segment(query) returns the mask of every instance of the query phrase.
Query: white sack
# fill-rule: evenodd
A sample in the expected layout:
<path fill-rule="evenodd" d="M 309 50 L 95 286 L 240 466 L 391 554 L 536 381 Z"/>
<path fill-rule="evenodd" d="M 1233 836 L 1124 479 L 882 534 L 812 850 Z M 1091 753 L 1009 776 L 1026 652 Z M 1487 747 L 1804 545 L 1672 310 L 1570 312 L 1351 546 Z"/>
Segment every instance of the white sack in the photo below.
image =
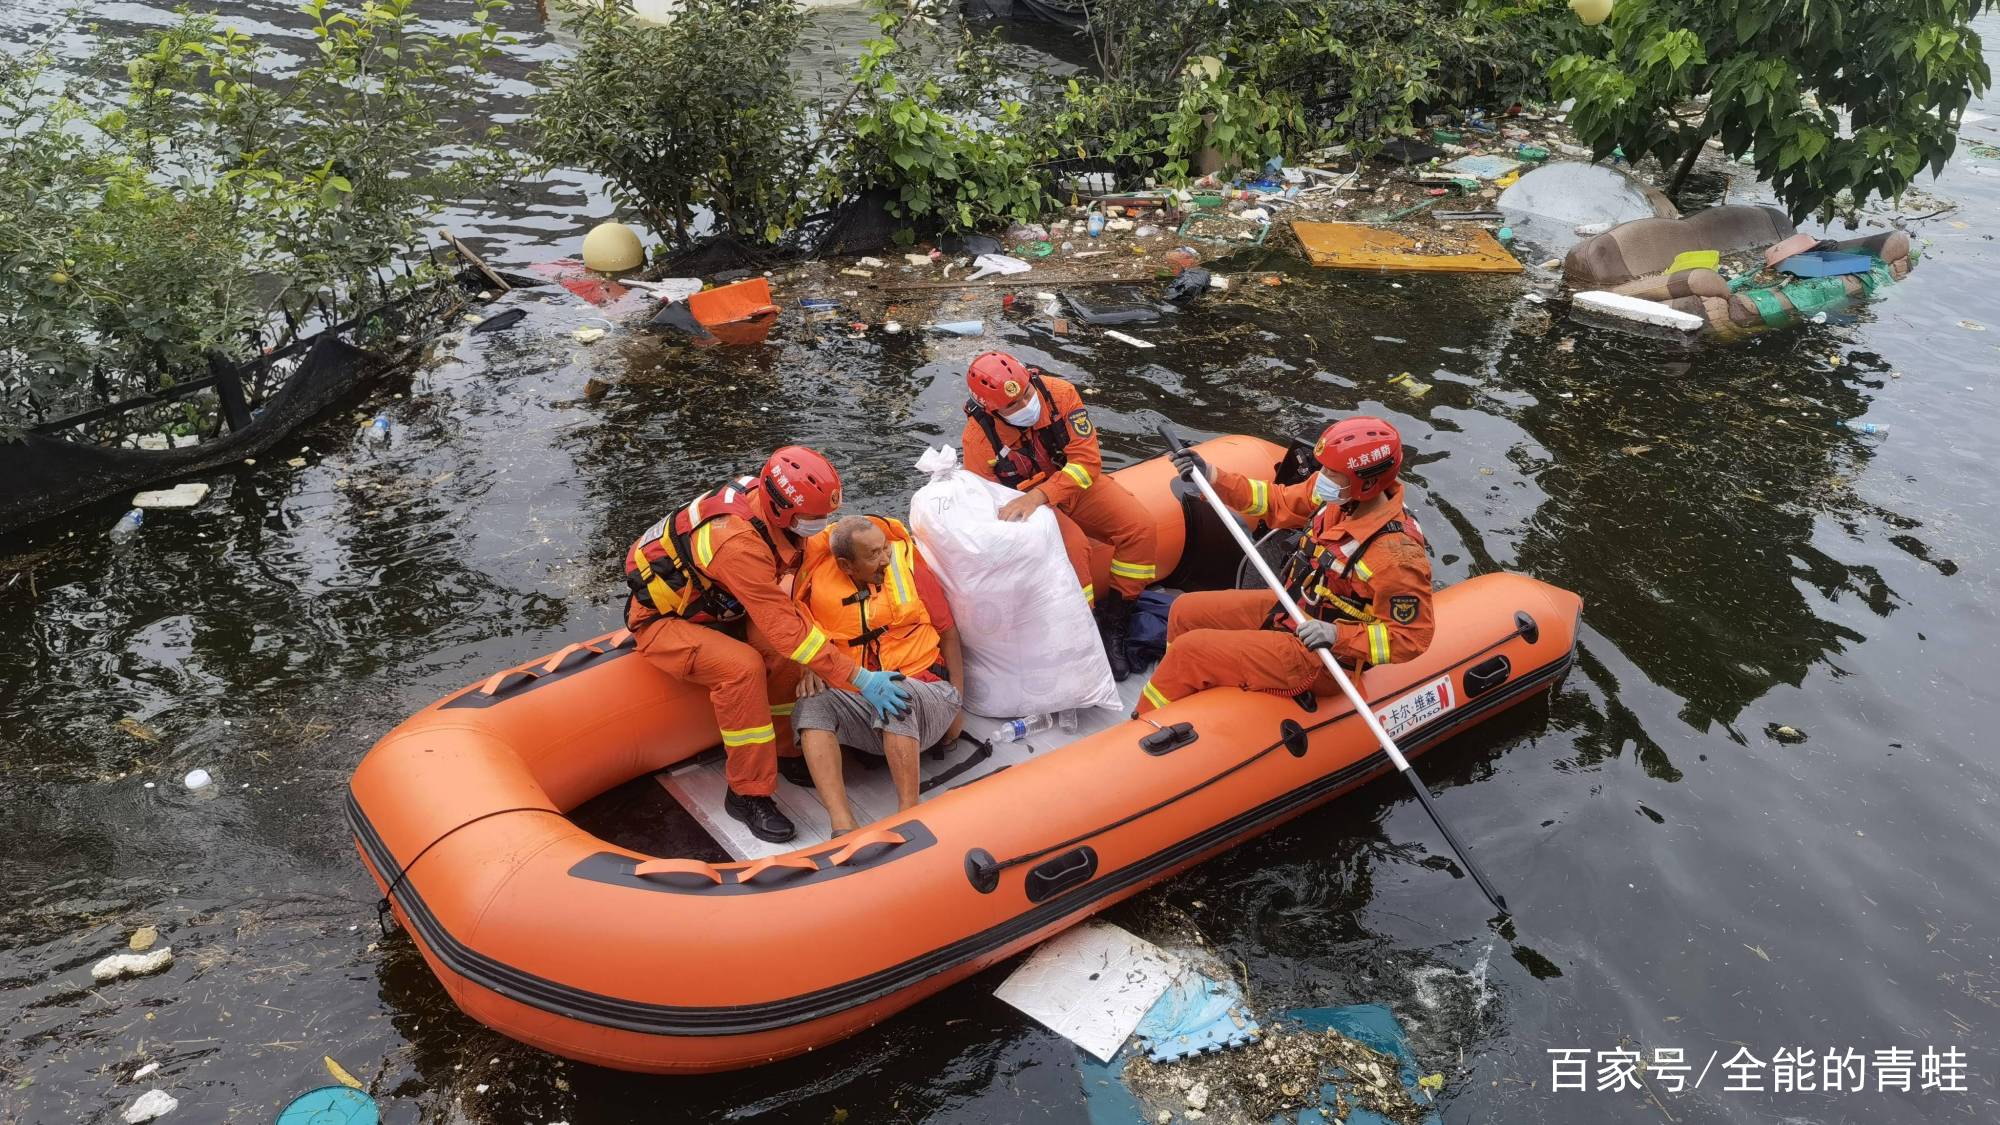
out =
<path fill-rule="evenodd" d="M 916 465 L 932 479 L 913 496 L 909 523 L 925 560 L 947 595 L 964 650 L 967 710 L 991 718 L 1026 717 L 1082 707 L 1119 708 L 1121 704 L 1091 611 L 1071 570 L 1053 510 L 1040 508 L 1025 522 L 1000 521 L 998 508 L 1022 494 L 958 468 L 954 449 L 929 449 Z"/>

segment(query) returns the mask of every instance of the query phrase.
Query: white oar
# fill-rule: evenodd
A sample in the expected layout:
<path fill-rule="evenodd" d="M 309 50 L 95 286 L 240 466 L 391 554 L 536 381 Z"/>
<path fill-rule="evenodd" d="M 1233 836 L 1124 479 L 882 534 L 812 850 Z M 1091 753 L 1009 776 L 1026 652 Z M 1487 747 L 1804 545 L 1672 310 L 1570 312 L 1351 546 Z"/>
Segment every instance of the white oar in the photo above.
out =
<path fill-rule="evenodd" d="M 1427 788 L 1340 665 L 1326 648 L 1316 650 L 1317 654 L 1389 759 L 1410 783 L 1422 805 L 1463 866 L 1503 916 L 1509 912 L 1504 900 L 1491 886 L 1432 803 Z M 1194 482 L 1229 532 L 1296 625 L 1306 622 L 1305 614 L 1264 560 L 1234 514 L 1214 490 L 1205 473 L 1182 474 Z M 1187 446 L 1163 423 L 1157 428 L 1172 449 L 1179 451 Z"/>

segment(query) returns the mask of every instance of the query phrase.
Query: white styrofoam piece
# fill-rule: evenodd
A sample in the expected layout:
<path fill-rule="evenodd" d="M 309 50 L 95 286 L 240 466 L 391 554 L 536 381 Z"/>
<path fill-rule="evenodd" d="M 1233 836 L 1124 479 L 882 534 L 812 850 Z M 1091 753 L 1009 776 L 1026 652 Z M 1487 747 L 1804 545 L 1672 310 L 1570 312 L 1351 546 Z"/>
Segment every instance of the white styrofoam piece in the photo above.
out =
<path fill-rule="evenodd" d="M 168 489 L 138 492 L 132 499 L 132 507 L 144 509 L 188 508 L 199 504 L 211 490 L 208 484 L 196 482 L 186 482 Z"/>
<path fill-rule="evenodd" d="M 1171 982 L 1182 965 L 1176 957 L 1112 924 L 1092 921 L 1069 930 L 1044 943 L 1019 966 L 996 991 L 994 995 L 1072 1041 L 1102 1061 L 1109 1062 Z"/>
<path fill-rule="evenodd" d="M 1574 306 L 1613 317 L 1681 331 L 1699 331 L 1707 324 L 1704 318 L 1678 310 L 1664 304 L 1632 296 L 1603 291 L 1589 291 L 1575 294 L 1572 300 Z"/>

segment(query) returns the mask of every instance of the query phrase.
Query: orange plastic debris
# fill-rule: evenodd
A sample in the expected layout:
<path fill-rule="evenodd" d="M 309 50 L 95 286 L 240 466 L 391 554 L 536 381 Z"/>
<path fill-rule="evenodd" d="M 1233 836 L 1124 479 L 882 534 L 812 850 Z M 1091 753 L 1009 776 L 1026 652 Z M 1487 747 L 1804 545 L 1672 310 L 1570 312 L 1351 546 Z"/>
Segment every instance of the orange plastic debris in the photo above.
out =
<path fill-rule="evenodd" d="M 689 309 L 698 323 L 712 329 L 719 325 L 730 324 L 777 313 L 779 308 L 772 303 L 768 279 L 750 278 L 728 285 L 700 292 L 688 298 Z"/>
<path fill-rule="evenodd" d="M 1424 237 L 1394 229 L 1357 223 L 1295 222 L 1293 228 L 1313 265 L 1334 269 L 1434 272 L 1520 272 L 1524 267 L 1487 230 L 1453 231 L 1454 238 L 1471 238 L 1473 250 L 1454 254 L 1428 254 L 1415 248 L 1419 241 L 1429 242 L 1443 236 L 1426 232 Z"/>

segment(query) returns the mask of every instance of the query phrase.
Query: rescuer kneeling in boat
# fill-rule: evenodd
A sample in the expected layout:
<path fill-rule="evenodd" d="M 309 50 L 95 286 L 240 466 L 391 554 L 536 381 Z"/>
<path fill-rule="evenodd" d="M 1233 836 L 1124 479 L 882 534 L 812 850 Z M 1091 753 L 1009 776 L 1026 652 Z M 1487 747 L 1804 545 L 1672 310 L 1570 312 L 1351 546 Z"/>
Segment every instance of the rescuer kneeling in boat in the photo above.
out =
<path fill-rule="evenodd" d="M 965 407 L 968 419 L 962 434 L 962 464 L 974 473 L 1023 492 L 1022 496 L 999 509 L 1002 520 L 1024 520 L 1043 505 L 1056 508 L 1069 558 L 1094 612 L 1114 678 L 1124 680 L 1129 673 L 1126 640 L 1128 620 L 1137 598 L 1156 577 L 1156 521 L 1128 490 L 1104 473 L 1098 435 L 1073 384 L 1027 366 L 1004 352 L 988 352 L 973 359 L 966 378 L 972 394 Z M 1098 592 L 1093 589 L 1090 539 L 1111 543 L 1110 590 Z"/>
<path fill-rule="evenodd" d="M 826 633 L 806 618 L 780 583 L 800 565 L 801 542 L 821 532 L 840 503 L 840 476 L 822 455 L 802 446 L 786 446 L 772 454 L 757 477 L 743 477 L 672 512 L 643 533 L 626 555 L 625 578 L 631 593 L 626 616 L 638 652 L 668 675 L 707 688 L 727 757 L 725 810 L 761 839 L 779 843 L 794 836 L 794 825 L 774 804 L 780 727 L 789 715 L 799 666 L 828 683 L 851 684 L 875 706 L 896 713 L 908 707 L 910 691 L 889 673 L 859 669 L 842 646 L 829 644 Z"/>
<path fill-rule="evenodd" d="M 1288 487 L 1217 469 L 1187 448 L 1169 455 L 1182 473 L 1205 473 L 1219 497 L 1253 522 L 1264 520 L 1274 527 L 1308 529 L 1280 576 L 1309 619 L 1294 632 L 1288 615 L 1269 590 L 1191 592 L 1175 600 L 1169 614 L 1167 651 L 1142 693 L 1138 715 L 1216 685 L 1290 694 L 1332 695 L 1340 689 L 1312 649 L 1325 648 L 1350 668 L 1412 660 L 1429 646 L 1433 633 L 1431 571 L 1421 530 L 1404 508 L 1398 473 L 1404 457 L 1399 434 L 1387 421 L 1359 416 L 1328 426 L 1313 449 L 1321 470 L 1308 480 Z"/>
<path fill-rule="evenodd" d="M 802 680 L 793 717 L 813 783 L 837 835 L 857 827 L 844 790 L 841 748 L 843 744 L 885 755 L 902 811 L 916 806 L 919 796 L 921 751 L 957 736 L 962 724 L 963 663 L 959 639 L 943 590 L 923 563 L 904 524 L 885 517 L 852 517 L 807 540 L 793 596 L 833 646 L 845 648 L 863 669 L 896 676 L 909 693 L 909 708 L 897 714 L 808 670 Z"/>

